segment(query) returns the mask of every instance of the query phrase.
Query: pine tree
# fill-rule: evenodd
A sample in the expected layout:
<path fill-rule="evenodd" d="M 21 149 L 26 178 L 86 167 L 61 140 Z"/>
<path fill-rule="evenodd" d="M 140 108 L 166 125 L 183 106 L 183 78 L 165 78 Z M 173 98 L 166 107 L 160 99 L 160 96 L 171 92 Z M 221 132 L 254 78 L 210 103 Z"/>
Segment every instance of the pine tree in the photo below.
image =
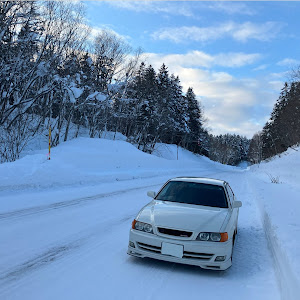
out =
<path fill-rule="evenodd" d="M 170 86 L 171 86 L 168 69 L 164 63 L 159 70 L 157 75 L 158 93 L 157 109 L 158 125 L 157 132 L 159 132 L 160 140 L 167 143 L 170 138 L 170 131 L 172 128 L 170 117 L 170 113 L 169 111 L 172 104 L 170 100 Z"/>
<path fill-rule="evenodd" d="M 201 152 L 200 136 L 203 131 L 202 128 L 203 127 L 202 120 L 202 113 L 194 92 L 192 88 L 191 87 L 187 89 L 186 97 L 188 106 L 187 110 L 188 120 L 187 122 L 188 130 L 187 140 L 186 141 L 188 149 L 189 149 L 194 152 L 199 153 Z"/>
<path fill-rule="evenodd" d="M 184 136 L 187 132 L 187 107 L 188 107 L 186 99 L 183 95 L 182 87 L 180 84 L 180 80 L 178 76 L 176 77 L 172 74 L 170 78 L 171 87 L 171 95 L 172 103 L 170 103 L 169 108 L 171 110 L 173 127 L 172 130 L 171 143 L 174 143 L 178 145 L 182 145 L 184 138 Z"/>
<path fill-rule="evenodd" d="M 274 106 L 270 119 L 265 125 L 262 131 L 262 157 L 265 159 L 281 153 L 290 147 L 300 142 L 300 82 L 293 82 L 290 84 L 285 83 L 285 84 L 277 101 Z"/>

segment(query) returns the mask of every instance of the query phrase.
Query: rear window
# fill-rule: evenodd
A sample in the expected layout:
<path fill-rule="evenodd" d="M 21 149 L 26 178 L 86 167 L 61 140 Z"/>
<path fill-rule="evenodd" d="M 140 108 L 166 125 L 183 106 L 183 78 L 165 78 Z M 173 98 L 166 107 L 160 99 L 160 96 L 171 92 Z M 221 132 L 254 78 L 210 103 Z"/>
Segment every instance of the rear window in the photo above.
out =
<path fill-rule="evenodd" d="M 206 206 L 224 208 L 228 208 L 228 205 L 223 187 L 214 185 L 199 183 L 179 181 L 169 181 L 164 187 L 158 194 L 155 199 L 165 201 L 184 203 L 189 204 Z"/>

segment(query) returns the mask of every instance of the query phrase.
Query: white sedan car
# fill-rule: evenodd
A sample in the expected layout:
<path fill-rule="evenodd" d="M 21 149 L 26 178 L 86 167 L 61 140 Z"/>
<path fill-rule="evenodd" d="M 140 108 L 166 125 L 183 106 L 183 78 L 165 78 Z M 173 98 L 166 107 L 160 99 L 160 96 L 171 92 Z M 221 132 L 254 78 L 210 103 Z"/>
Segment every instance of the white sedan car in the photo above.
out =
<path fill-rule="evenodd" d="M 140 210 L 132 225 L 129 238 L 128 254 L 137 257 L 146 257 L 173 262 L 200 266 L 201 268 L 219 270 L 225 270 L 231 266 L 233 247 L 237 231 L 238 213 L 242 203 L 236 199 L 228 183 L 222 180 L 192 177 L 182 177 L 172 179 L 165 183 L 157 194 L 151 191 L 146 194 L 154 199 Z"/>

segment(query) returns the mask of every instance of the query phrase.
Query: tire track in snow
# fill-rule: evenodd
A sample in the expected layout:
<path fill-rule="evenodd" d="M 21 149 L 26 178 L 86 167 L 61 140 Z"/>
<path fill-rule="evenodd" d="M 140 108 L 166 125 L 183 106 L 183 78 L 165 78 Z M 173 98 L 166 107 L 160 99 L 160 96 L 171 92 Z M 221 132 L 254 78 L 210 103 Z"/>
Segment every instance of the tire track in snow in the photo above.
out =
<path fill-rule="evenodd" d="M 272 225 L 268 214 L 264 211 L 262 215 L 264 226 L 265 231 L 270 249 L 273 255 L 276 272 L 278 278 L 280 290 L 281 292 L 281 296 L 283 300 L 295 300 L 299 299 L 299 290 L 300 286 L 298 281 L 291 267 L 289 260 L 283 252 L 278 242 L 277 236 L 272 228 Z"/>
<path fill-rule="evenodd" d="M 15 266 L 4 272 L 0 273 L 0 288 L 5 286 L 4 293 L 15 287 L 15 284 L 19 285 L 23 277 L 25 277 L 40 269 L 67 257 L 75 251 L 78 250 L 91 242 L 93 245 L 95 242 L 98 246 L 104 243 L 103 238 L 103 232 L 105 232 L 109 235 L 112 228 L 122 226 L 129 220 L 134 218 L 136 211 L 114 220 L 111 220 L 107 223 L 99 223 L 91 229 L 85 230 L 78 237 L 78 234 L 70 236 L 67 241 L 52 246 L 46 249 L 42 252 L 27 260 Z M 100 243 L 98 238 L 99 232 L 102 232 Z M 92 239 L 96 239 L 93 243 Z"/>
<path fill-rule="evenodd" d="M 27 261 L 19 265 L 13 269 L 4 274 L 0 274 L 0 282 L 4 282 L 4 283 L 16 280 L 21 277 L 32 271 L 44 266 L 57 260 L 71 251 L 79 247 L 80 245 L 79 241 L 78 241 L 58 246 L 55 246 Z"/>
<path fill-rule="evenodd" d="M 72 206 L 76 206 L 84 204 L 94 200 L 98 200 L 126 193 L 152 187 L 161 186 L 161 184 L 154 184 L 138 187 L 107 193 L 100 194 L 64 201 L 54 203 L 50 204 L 27 208 L 0 214 L 0 221 L 8 220 L 17 218 L 16 219 L 42 213 L 53 210 L 57 210 L 67 208 Z"/>
<path fill-rule="evenodd" d="M 57 202 L 45 205 L 38 206 L 21 209 L 19 210 L 2 213 L 0 213 L 0 222 L 7 220 L 16 219 L 42 213 L 53 210 L 57 210 L 79 205 L 87 203 L 91 201 L 118 195 L 147 188 L 153 187 L 157 187 L 157 186 L 161 187 L 163 183 L 155 184 L 141 186 L 122 190 L 107 193 L 92 195 L 93 196 L 82 197 L 70 200 Z M 222 172 L 216 172 L 204 175 L 207 176 L 223 173 L 227 173 L 227 170 Z"/>
<path fill-rule="evenodd" d="M 145 175 L 137 175 L 117 173 L 111 174 L 104 174 L 95 180 L 82 180 L 76 181 L 69 183 L 53 182 L 48 184 L 34 183 L 30 183 L 6 185 L 0 185 L 0 192 L 11 191 L 16 191 L 14 192 L 39 189 L 40 188 L 47 189 L 55 187 L 76 187 L 79 185 L 83 186 L 92 184 L 93 185 L 98 185 L 100 181 L 104 183 L 111 183 L 121 181 L 130 181 L 140 179 L 142 180 L 147 179 L 171 176 L 172 178 L 173 174 L 181 172 L 181 169 L 172 169 L 166 172 L 161 172 L 159 175 L 156 173 Z M 199 172 L 196 168 L 186 171 L 186 173 L 195 172 Z M 209 168 L 207 169 L 202 169 L 200 170 L 202 173 L 212 170 Z M 109 177 L 109 179 L 106 178 Z"/>

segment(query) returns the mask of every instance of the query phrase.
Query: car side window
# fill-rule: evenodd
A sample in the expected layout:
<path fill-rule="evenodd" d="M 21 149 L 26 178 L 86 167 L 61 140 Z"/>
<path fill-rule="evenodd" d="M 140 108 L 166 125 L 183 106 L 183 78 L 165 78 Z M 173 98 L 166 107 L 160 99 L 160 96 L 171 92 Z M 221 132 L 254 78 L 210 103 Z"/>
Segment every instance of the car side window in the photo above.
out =
<path fill-rule="evenodd" d="M 227 183 L 226 185 L 226 189 L 229 196 L 229 200 L 230 200 L 231 207 L 233 207 L 234 195 L 229 185 Z"/>

